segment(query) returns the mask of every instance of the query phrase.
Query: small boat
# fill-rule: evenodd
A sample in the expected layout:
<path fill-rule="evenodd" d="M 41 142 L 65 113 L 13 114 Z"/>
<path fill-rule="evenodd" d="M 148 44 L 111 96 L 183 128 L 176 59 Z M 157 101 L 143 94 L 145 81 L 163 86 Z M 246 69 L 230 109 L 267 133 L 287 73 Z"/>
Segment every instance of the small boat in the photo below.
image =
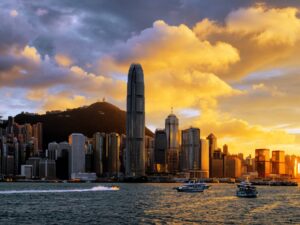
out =
<path fill-rule="evenodd" d="M 204 190 L 209 188 L 211 186 L 204 184 L 206 183 L 200 183 L 193 181 L 195 182 L 190 182 L 183 184 L 183 185 L 176 188 L 175 189 L 179 192 L 203 192 Z"/>
<path fill-rule="evenodd" d="M 253 186 L 250 182 L 246 181 L 244 181 L 237 185 L 238 190 L 237 188 L 236 195 L 239 197 L 252 198 L 256 198 L 258 194 L 258 193 L 255 186 Z"/>
<path fill-rule="evenodd" d="M 111 190 L 120 190 L 120 187 L 116 185 L 112 185 L 111 188 Z"/>

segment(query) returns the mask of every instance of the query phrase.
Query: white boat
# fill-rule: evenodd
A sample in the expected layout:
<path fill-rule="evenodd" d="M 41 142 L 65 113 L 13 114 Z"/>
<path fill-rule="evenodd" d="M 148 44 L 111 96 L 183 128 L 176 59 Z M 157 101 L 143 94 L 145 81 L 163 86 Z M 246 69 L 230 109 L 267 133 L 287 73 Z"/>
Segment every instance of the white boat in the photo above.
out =
<path fill-rule="evenodd" d="M 210 186 L 204 183 L 200 183 L 195 181 L 191 181 L 187 183 L 186 183 L 181 186 L 180 186 L 175 189 L 179 192 L 203 192 L 204 190 L 209 188 Z"/>
<path fill-rule="evenodd" d="M 246 181 L 244 181 L 237 185 L 237 189 L 238 188 L 236 192 L 236 195 L 239 197 L 252 198 L 256 198 L 258 194 L 258 193 L 255 186 L 253 186 L 250 182 Z"/>

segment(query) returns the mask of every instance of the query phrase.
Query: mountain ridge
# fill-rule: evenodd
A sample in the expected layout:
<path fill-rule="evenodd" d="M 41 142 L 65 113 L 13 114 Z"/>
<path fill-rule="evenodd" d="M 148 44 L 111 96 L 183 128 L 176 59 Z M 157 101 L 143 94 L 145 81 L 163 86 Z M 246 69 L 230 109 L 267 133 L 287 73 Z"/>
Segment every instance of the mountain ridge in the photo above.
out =
<path fill-rule="evenodd" d="M 68 140 L 68 136 L 72 133 L 81 133 L 88 137 L 92 137 L 93 134 L 97 132 L 103 132 L 108 133 L 115 132 L 121 134 L 126 134 L 126 113 L 125 111 L 110 103 L 106 102 L 97 102 L 88 106 L 80 107 L 63 111 L 51 111 L 44 114 L 39 114 L 21 113 L 15 116 L 15 121 L 19 124 L 23 124 L 28 123 L 33 124 L 39 122 L 43 123 L 43 149 L 47 148 L 48 143 L 55 141 L 59 142 Z M 153 133 L 147 128 L 145 128 L 145 134 L 149 136 L 153 137 Z"/>

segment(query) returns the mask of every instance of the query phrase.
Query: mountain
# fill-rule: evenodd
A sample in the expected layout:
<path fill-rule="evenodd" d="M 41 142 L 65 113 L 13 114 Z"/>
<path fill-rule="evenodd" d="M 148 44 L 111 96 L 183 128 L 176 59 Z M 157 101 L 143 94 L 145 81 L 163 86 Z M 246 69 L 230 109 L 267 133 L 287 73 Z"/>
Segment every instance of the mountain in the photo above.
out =
<path fill-rule="evenodd" d="M 89 106 L 81 107 L 64 111 L 52 111 L 42 115 L 34 114 L 22 113 L 15 116 L 15 121 L 19 124 L 29 123 L 33 124 L 39 122 L 43 123 L 43 148 L 46 149 L 49 142 L 55 141 L 59 142 L 68 140 L 68 136 L 72 133 L 81 133 L 88 137 L 92 137 L 95 132 L 103 132 L 107 133 L 114 132 L 121 134 L 126 134 L 126 112 L 107 102 L 98 102 Z M 153 133 L 146 127 L 145 134 L 153 137 Z"/>

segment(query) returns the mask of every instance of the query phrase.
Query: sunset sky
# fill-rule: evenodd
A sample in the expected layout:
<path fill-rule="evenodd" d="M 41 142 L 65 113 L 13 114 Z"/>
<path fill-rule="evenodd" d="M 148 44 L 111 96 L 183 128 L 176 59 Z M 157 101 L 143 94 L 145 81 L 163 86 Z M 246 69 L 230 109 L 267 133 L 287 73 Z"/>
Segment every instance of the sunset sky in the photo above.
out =
<path fill-rule="evenodd" d="M 164 120 L 173 108 L 180 121 L 180 130 L 191 126 L 200 128 L 203 138 L 212 132 L 218 137 L 219 146 L 227 142 L 231 153 L 242 152 L 253 155 L 255 148 L 282 149 L 291 154 L 300 154 L 300 1 L 277 0 L 261 2 L 236 0 L 227 1 L 215 0 L 181 0 L 163 1 L 159 0 L 105 1 L 75 1 L 71 0 L 37 1 L 4 0 L 0 2 L 0 113 L 4 118 L 25 111 L 42 113 L 48 110 L 72 108 L 90 104 L 103 98 L 125 110 L 127 73 L 131 62 L 139 62 L 143 66 L 145 78 L 146 114 L 146 123 L 152 130 L 164 127 Z"/>

